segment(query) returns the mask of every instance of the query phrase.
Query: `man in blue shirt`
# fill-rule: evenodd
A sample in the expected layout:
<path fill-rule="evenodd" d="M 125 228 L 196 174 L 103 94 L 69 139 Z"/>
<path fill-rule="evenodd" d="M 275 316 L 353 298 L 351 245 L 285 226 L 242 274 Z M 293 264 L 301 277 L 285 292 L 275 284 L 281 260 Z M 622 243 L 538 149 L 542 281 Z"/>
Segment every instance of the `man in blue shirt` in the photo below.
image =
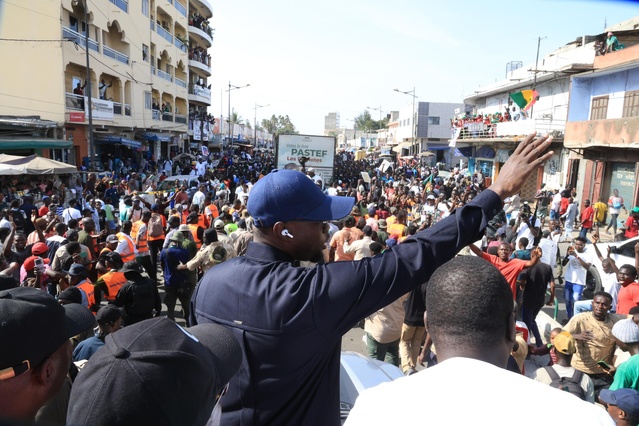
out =
<path fill-rule="evenodd" d="M 116 305 L 106 305 L 97 312 L 96 319 L 99 327 L 99 331 L 97 335 L 81 341 L 74 350 L 72 358 L 74 362 L 82 360 L 87 360 L 105 344 L 104 341 L 107 335 L 113 333 L 122 327 L 122 312 Z"/>
<path fill-rule="evenodd" d="M 553 152 L 542 155 L 552 140 L 546 136 L 534 140 L 534 133 L 523 140 L 501 170 L 493 185 L 468 204 L 434 226 L 416 234 L 395 247 L 374 258 L 325 264 L 321 261 L 328 230 L 327 221 L 340 219 L 348 215 L 354 203 L 352 198 L 326 196 L 306 175 L 294 170 L 274 171 L 257 182 L 252 189 L 247 208 L 254 219 L 254 241 L 249 244 L 246 254 L 220 264 L 202 278 L 191 302 L 191 325 L 213 322 L 228 326 L 240 343 L 244 354 L 242 366 L 229 385 L 229 392 L 220 400 L 223 410 L 222 425 L 276 424 L 317 425 L 339 425 L 339 370 L 341 337 L 357 322 L 425 282 L 438 267 L 455 256 L 459 250 L 479 238 L 488 221 L 502 208 L 502 200 L 518 192 L 530 174 L 542 166 Z M 312 267 L 300 267 L 301 262 L 320 262 Z"/>
<path fill-rule="evenodd" d="M 185 318 L 188 325 L 188 317 L 190 297 L 190 291 L 188 287 L 188 271 L 179 270 L 178 267 L 181 263 L 186 264 L 190 259 L 188 251 L 182 247 L 184 236 L 182 232 L 173 232 L 169 238 L 170 240 L 169 247 L 161 251 L 160 260 L 164 275 L 165 296 L 164 303 L 167 308 L 167 317 L 173 320 L 175 319 L 174 312 L 177 299 L 179 299 L 182 306 L 185 312 Z"/>

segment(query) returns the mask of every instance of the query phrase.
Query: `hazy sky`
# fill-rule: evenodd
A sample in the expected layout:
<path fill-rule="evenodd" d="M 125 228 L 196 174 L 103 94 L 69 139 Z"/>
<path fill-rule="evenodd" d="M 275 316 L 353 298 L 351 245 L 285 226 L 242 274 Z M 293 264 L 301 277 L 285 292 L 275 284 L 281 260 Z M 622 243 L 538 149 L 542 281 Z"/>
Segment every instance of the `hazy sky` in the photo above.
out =
<path fill-rule="evenodd" d="M 605 23 L 612 25 L 639 15 L 639 1 L 584 1 L 535 0 L 503 2 L 408 0 L 326 0 L 322 1 L 278 0 L 209 0 L 214 12 L 212 25 L 215 31 L 212 49 L 212 114 L 228 116 L 228 84 L 251 86 L 231 91 L 231 106 L 243 118 L 253 122 L 255 104 L 268 106 L 257 109 L 257 121 L 272 115 L 288 115 L 301 134 L 323 134 L 324 115 L 330 112 L 340 112 L 342 127 L 353 127 L 352 119 L 369 107 L 380 108 L 385 112 L 397 110 L 413 101 L 410 96 L 394 92 L 394 88 L 409 92 L 415 87 L 418 101 L 459 102 L 479 87 L 504 78 L 507 62 L 523 60 L 524 66 L 534 64 L 538 37 L 547 37 L 541 42 L 540 57 L 583 35 L 594 35 L 603 32 Z M 379 111 L 371 110 L 372 117 L 379 117 Z"/>

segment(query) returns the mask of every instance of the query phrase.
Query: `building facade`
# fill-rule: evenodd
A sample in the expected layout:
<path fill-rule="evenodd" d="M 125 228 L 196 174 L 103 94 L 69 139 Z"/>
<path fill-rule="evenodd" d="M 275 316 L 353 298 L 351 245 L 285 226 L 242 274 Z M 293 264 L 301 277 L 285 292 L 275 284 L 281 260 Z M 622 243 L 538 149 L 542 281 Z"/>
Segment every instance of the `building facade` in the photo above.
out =
<path fill-rule="evenodd" d="M 8 3 L 3 4 L 1 34 L 3 38 L 22 39 L 26 42 L 5 44 L 0 47 L 5 57 L 22 57 L 21 65 L 8 71 L 0 99 L 0 115 L 19 117 L 29 115 L 57 123 L 55 138 L 65 142 L 63 148 L 50 148 L 44 145 L 30 145 L 33 152 L 77 165 L 89 163 L 92 139 L 95 165 L 100 166 L 109 155 L 125 159 L 140 160 L 142 156 L 159 158 L 174 155 L 189 148 L 191 136 L 189 121 L 194 119 L 211 104 L 209 81 L 211 75 L 210 58 L 206 50 L 211 46 L 213 32 L 208 22 L 214 13 L 207 0 L 143 0 L 129 3 L 125 0 L 92 0 L 85 11 L 85 0 L 59 0 L 18 6 Z M 89 131 L 89 114 L 92 122 L 92 132 Z"/>

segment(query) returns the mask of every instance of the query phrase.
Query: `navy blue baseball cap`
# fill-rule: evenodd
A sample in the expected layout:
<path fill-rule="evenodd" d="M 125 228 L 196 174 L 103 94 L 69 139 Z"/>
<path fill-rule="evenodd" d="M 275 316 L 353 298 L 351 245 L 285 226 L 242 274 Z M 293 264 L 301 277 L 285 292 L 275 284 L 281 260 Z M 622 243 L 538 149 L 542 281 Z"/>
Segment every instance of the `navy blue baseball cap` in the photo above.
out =
<path fill-rule="evenodd" d="M 608 404 L 617 406 L 627 414 L 633 417 L 639 417 L 639 392 L 633 389 L 622 388 L 613 391 L 606 389 L 600 391 L 600 400 Z"/>
<path fill-rule="evenodd" d="M 330 196 L 325 195 L 312 179 L 297 170 L 274 170 L 256 183 L 251 191 L 246 208 L 254 219 L 255 227 L 267 227 L 272 226 L 279 221 L 319 221 L 338 220 L 348 215 L 355 202 L 354 197 Z"/>

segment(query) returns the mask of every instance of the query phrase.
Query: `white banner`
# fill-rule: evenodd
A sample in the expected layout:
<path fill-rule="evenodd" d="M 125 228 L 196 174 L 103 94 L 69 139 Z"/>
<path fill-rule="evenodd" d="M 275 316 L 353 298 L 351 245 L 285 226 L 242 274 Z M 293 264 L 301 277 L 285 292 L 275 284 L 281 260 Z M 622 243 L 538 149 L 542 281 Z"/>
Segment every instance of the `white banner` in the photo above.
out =
<path fill-rule="evenodd" d="M 112 121 L 114 119 L 113 102 L 94 98 L 91 98 L 92 106 L 92 118 L 99 120 L 108 120 Z M 88 118 L 88 103 L 86 95 L 84 102 L 85 106 L 85 112 Z"/>

